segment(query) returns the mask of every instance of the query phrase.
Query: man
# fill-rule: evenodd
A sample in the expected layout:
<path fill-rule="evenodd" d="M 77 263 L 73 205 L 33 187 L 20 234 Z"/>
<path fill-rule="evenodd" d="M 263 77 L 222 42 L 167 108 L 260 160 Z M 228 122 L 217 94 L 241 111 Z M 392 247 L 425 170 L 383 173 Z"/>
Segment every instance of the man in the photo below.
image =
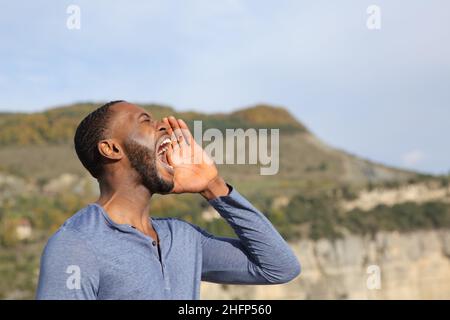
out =
<path fill-rule="evenodd" d="M 214 163 L 195 141 L 184 121 L 170 116 L 159 122 L 143 109 L 124 101 L 113 101 L 92 112 L 78 126 L 74 139 L 76 152 L 83 165 L 99 181 L 100 193 L 98 201 L 87 206 L 68 219 L 49 240 L 42 255 L 37 299 L 198 299 L 200 295 L 200 280 L 229 284 L 282 284 L 294 279 L 300 272 L 299 262 L 288 245 L 274 228 L 267 218 L 221 178 Z M 149 217 L 151 198 L 155 193 L 200 193 L 233 228 L 238 238 L 215 237 L 197 226 L 179 219 Z"/>

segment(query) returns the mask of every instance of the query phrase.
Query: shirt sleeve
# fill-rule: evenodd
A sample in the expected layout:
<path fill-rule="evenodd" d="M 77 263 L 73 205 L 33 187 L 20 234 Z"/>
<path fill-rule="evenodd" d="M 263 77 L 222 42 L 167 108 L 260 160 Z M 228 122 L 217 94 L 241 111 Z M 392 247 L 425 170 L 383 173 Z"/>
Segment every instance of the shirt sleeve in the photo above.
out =
<path fill-rule="evenodd" d="M 99 271 L 96 256 L 78 231 L 62 228 L 54 235 L 49 240 L 42 255 L 41 261 L 38 287 L 36 295 L 36 299 L 41 300 L 93 300 L 97 298 L 99 279 Z"/>
<path fill-rule="evenodd" d="M 202 256 L 202 280 L 211 282 L 229 284 L 277 284 L 289 282 L 300 274 L 300 263 L 289 246 L 266 217 L 232 187 L 228 185 L 230 189 L 229 195 L 209 200 L 209 202 L 234 230 L 238 238 L 217 237 L 198 227 L 201 236 Z"/>

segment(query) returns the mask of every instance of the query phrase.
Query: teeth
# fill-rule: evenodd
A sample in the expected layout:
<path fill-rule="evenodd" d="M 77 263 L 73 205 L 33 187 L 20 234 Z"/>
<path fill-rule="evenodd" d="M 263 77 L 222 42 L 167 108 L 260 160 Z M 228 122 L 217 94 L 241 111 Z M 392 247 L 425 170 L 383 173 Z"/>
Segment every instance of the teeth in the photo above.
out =
<path fill-rule="evenodd" d="M 161 142 L 160 147 L 164 146 L 162 150 L 158 152 L 158 155 L 160 155 L 167 151 L 168 150 L 168 146 L 165 145 L 171 144 L 171 140 L 168 138 L 165 139 Z"/>
<path fill-rule="evenodd" d="M 161 151 L 158 152 L 158 155 L 160 155 L 164 153 L 168 150 L 168 147 L 164 147 Z"/>
<path fill-rule="evenodd" d="M 167 138 L 165 139 L 164 139 L 162 143 L 161 144 L 161 145 L 170 144 L 171 142 L 172 141 L 168 138 Z"/>

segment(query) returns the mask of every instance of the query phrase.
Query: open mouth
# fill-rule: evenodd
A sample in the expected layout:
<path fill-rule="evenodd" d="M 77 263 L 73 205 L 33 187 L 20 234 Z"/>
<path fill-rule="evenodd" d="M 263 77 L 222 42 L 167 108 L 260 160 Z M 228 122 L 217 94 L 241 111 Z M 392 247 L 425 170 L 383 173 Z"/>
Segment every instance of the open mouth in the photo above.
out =
<path fill-rule="evenodd" d="M 173 172 L 173 168 L 169 163 L 167 157 L 168 152 L 169 148 L 171 145 L 171 141 L 169 138 L 165 138 L 159 145 L 157 149 L 157 158 L 168 171 Z"/>

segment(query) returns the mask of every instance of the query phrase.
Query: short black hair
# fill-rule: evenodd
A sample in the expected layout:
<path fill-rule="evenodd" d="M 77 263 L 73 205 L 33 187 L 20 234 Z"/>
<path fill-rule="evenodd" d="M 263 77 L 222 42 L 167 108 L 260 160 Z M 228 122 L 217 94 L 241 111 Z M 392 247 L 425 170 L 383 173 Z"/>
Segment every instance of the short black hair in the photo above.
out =
<path fill-rule="evenodd" d="M 83 165 L 90 173 L 93 177 L 98 179 L 102 173 L 103 165 L 103 159 L 97 147 L 99 141 L 107 138 L 106 133 L 112 113 L 110 107 L 115 104 L 120 102 L 124 102 L 124 100 L 117 100 L 106 103 L 89 114 L 81 121 L 76 130 L 74 138 L 74 144 L 77 155 Z"/>

